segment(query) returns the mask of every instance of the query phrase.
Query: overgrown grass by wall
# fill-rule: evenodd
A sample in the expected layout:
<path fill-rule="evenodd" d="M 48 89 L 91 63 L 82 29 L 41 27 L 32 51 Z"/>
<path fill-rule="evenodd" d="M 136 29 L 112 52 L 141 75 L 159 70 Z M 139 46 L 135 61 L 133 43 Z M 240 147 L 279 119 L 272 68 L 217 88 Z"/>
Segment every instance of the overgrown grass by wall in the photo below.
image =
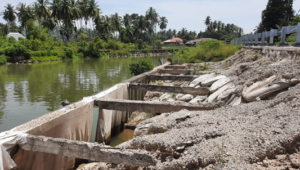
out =
<path fill-rule="evenodd" d="M 198 45 L 194 47 L 185 48 L 178 51 L 176 55 L 173 57 L 173 61 L 178 61 L 188 63 L 196 63 L 207 62 L 214 61 L 212 62 L 224 60 L 230 56 L 232 56 L 236 52 L 242 48 L 242 46 L 238 46 L 229 44 L 226 44 L 220 41 L 216 40 L 211 40 L 209 41 L 203 42 Z"/>

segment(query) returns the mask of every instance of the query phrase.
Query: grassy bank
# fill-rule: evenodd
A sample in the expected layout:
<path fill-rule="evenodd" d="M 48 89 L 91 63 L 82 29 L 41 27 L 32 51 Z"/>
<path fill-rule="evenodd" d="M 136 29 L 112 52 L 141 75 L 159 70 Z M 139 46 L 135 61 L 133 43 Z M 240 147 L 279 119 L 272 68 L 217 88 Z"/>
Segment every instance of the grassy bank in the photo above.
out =
<path fill-rule="evenodd" d="M 232 55 L 236 52 L 242 48 L 242 46 L 238 46 L 224 43 L 220 41 L 215 40 L 211 40 L 209 41 L 203 42 L 200 44 L 194 47 L 186 48 L 179 50 L 175 56 L 173 57 L 173 61 L 178 61 L 188 63 L 196 63 L 214 61 L 220 61 L 225 59 Z"/>

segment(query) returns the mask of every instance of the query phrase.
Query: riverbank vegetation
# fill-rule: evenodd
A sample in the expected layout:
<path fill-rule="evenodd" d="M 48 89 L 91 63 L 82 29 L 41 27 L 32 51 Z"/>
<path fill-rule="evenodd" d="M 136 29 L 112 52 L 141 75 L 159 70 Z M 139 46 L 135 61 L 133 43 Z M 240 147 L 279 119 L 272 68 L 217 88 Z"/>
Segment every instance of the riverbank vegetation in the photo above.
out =
<path fill-rule="evenodd" d="M 134 62 L 130 64 L 129 63 L 129 67 L 131 74 L 136 76 L 137 75 L 144 73 L 144 72 L 152 70 L 154 67 L 152 60 L 149 58 L 142 58 L 142 59 L 136 62 Z"/>
<path fill-rule="evenodd" d="M 146 54 L 150 54 L 152 50 L 167 49 L 169 53 L 174 53 L 176 49 L 180 49 L 179 43 L 176 45 L 163 47 L 162 41 L 175 37 L 179 37 L 186 41 L 194 39 L 197 37 L 205 37 L 213 34 L 196 33 L 196 31 L 188 31 L 185 27 L 179 31 L 172 29 L 166 30 L 168 23 L 168 19 L 160 15 L 155 9 L 151 7 L 146 11 L 145 15 L 134 14 L 126 14 L 120 17 L 118 13 L 109 16 L 101 14 L 101 10 L 95 0 L 52 0 L 51 2 L 47 0 L 37 0 L 31 4 L 20 3 L 15 7 L 10 4 L 5 5 L 5 10 L 0 13 L 2 17 L 7 23 L 5 24 L 0 24 L 0 55 L 4 55 L 5 60 L 1 60 L 2 63 L 9 62 L 16 62 L 19 56 L 24 56 L 25 60 L 38 61 L 48 61 L 89 57 L 98 58 L 102 57 L 131 55 L 133 51 L 139 50 Z M 9 32 L 18 32 L 24 35 L 26 39 L 5 38 Z M 224 26 L 225 34 L 234 32 L 237 36 L 235 27 L 231 24 Z M 206 32 L 216 29 L 222 31 L 222 24 L 216 27 L 212 21 Z M 210 37 L 218 39 L 225 37 Z M 156 31 L 158 27 L 161 31 Z"/>
<path fill-rule="evenodd" d="M 236 45 L 227 44 L 217 40 L 210 40 L 208 41 L 200 43 L 202 44 L 197 45 L 194 47 L 181 49 L 173 58 L 173 61 L 176 61 L 188 63 L 195 63 L 215 61 L 220 61 L 225 59 L 231 56 L 236 52 L 242 48 L 242 46 L 234 46 Z"/>

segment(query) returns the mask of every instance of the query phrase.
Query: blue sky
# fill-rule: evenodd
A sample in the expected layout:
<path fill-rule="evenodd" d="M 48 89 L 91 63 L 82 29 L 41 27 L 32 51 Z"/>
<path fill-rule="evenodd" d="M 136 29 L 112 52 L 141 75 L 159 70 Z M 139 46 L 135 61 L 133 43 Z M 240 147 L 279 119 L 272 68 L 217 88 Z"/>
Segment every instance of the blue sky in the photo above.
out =
<path fill-rule="evenodd" d="M 169 22 L 167 30 L 170 28 L 178 30 L 184 27 L 189 30 L 196 31 L 205 30 L 204 19 L 209 15 L 214 20 L 220 20 L 225 23 L 232 23 L 243 28 L 245 33 L 251 33 L 261 20 L 261 11 L 264 10 L 268 0 L 194 0 L 96 0 L 100 6 L 103 15 L 110 15 L 117 12 L 121 15 L 135 13 L 144 15 L 147 10 L 150 6 L 154 7 L 160 16 L 166 16 Z M 29 4 L 35 1 L 31 0 L 12 0 L 8 1 L 2 0 L 0 11 L 3 11 L 6 3 L 11 3 L 12 5 L 16 5 L 21 2 Z M 300 0 L 294 0 L 294 9 L 298 12 L 300 9 Z M 1 16 L 0 22 L 5 23 Z"/>

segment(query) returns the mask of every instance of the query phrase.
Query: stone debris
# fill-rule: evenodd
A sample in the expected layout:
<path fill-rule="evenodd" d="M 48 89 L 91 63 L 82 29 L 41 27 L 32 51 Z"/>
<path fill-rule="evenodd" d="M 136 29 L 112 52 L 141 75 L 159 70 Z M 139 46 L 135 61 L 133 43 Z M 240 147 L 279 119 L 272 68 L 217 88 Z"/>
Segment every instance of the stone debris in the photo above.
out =
<path fill-rule="evenodd" d="M 221 79 L 225 79 L 227 77 L 223 75 L 219 75 L 215 77 L 207 80 L 201 83 L 201 86 L 204 87 L 209 87 L 210 86 L 217 81 Z"/>
<path fill-rule="evenodd" d="M 196 97 L 192 100 L 188 103 L 197 104 L 198 104 L 206 100 L 207 98 L 207 96 L 198 96 Z"/>
<path fill-rule="evenodd" d="M 185 95 L 184 95 L 175 99 L 179 100 L 177 101 L 182 101 L 187 102 L 191 101 L 193 99 L 193 95 L 187 94 Z"/>
<path fill-rule="evenodd" d="M 199 77 L 192 81 L 189 85 L 189 87 L 194 87 L 201 84 L 201 82 L 202 82 L 209 79 L 213 78 L 215 75 L 215 73 L 210 73 L 212 74 L 207 74 L 199 76 Z"/>
<path fill-rule="evenodd" d="M 218 81 L 214 82 L 210 88 L 211 93 L 214 93 L 215 92 L 222 87 L 231 81 L 230 79 L 226 77 L 227 78 L 219 79 Z"/>
<path fill-rule="evenodd" d="M 138 124 L 134 133 L 135 138 L 120 145 L 126 147 L 155 147 L 160 149 L 149 150 L 158 162 L 155 166 L 146 167 L 151 170 L 162 169 L 168 170 L 195 169 L 256 169 L 260 170 L 273 169 L 298 169 L 300 165 L 300 122 L 300 84 L 300 57 L 298 52 L 293 52 L 270 50 L 253 50 L 243 49 L 224 61 L 208 63 L 215 73 L 205 72 L 189 84 L 190 87 L 210 87 L 211 93 L 207 96 L 197 96 L 188 103 L 203 104 L 207 102 L 225 102 L 213 111 L 192 111 L 182 110 L 178 112 L 166 113 L 143 121 Z M 100 167 L 110 166 L 110 169 L 146 169 L 143 167 L 106 164 Z M 174 94 L 176 101 L 185 95 L 182 94 Z M 164 155 L 156 152 L 170 152 L 174 155 Z"/>

